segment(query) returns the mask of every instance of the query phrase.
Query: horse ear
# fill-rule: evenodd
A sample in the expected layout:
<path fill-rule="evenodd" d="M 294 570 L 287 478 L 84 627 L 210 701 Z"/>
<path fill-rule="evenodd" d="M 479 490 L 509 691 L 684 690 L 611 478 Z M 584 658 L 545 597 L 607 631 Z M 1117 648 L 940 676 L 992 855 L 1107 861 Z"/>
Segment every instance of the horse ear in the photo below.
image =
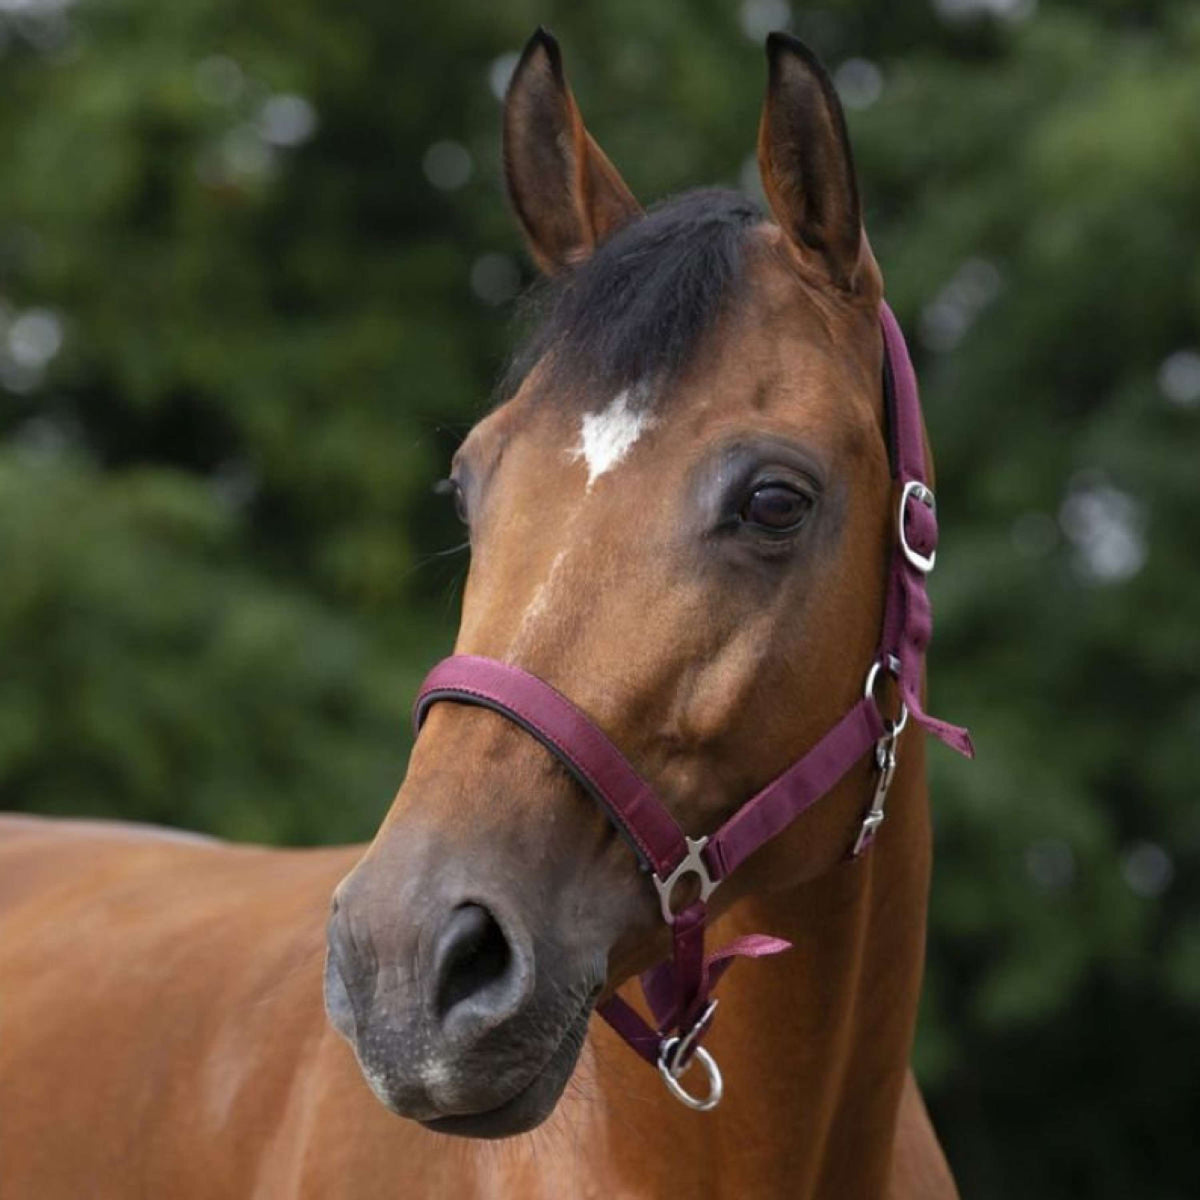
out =
<path fill-rule="evenodd" d="M 831 79 L 812 51 L 795 37 L 777 32 L 769 34 L 766 47 L 769 65 L 768 86 L 758 134 L 758 158 L 764 191 L 774 216 L 806 267 L 815 268 L 837 287 L 853 294 L 880 293 L 881 281 L 863 230 L 855 171 L 842 108 Z"/>
<path fill-rule="evenodd" d="M 586 258 L 606 236 L 642 212 L 627 185 L 587 131 L 565 78 L 558 43 L 541 27 L 526 44 L 507 91 L 503 123 L 503 161 L 509 197 L 538 266 L 548 274 Z"/>

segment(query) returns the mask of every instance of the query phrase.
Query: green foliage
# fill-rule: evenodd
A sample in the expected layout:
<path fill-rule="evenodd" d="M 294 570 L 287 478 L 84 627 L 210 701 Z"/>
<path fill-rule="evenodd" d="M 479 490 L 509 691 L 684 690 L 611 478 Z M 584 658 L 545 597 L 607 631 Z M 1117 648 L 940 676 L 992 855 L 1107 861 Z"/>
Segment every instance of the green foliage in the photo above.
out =
<path fill-rule="evenodd" d="M 403 766 L 397 732 L 409 693 L 419 680 L 417 660 L 385 676 L 363 632 L 319 602 L 256 571 L 239 544 L 229 506 L 203 481 L 170 468 L 99 472 L 79 462 L 46 461 L 19 449 L 0 458 L 0 560 L 6 563 L 0 613 L 5 639 L 5 671 L 0 683 L 0 760 L 5 801 L 37 811 L 124 816 L 216 830 L 233 837 L 297 841 L 355 837 L 381 808 Z"/>
<path fill-rule="evenodd" d="M 0 807 L 155 819 L 244 838 L 298 842 L 370 836 L 404 768 L 407 705 L 420 673 L 450 645 L 463 566 L 452 516 L 429 493 L 461 433 L 484 406 L 510 340 L 508 300 L 530 276 L 500 196 L 494 77 L 539 19 L 557 29 L 588 121 L 644 200 L 702 182 L 747 185 L 764 65 L 746 31 L 780 7 L 764 0 L 480 6 L 249 0 L 92 0 L 75 8 L 33 0 L 0 9 L 0 688 Z M 973 725 L 981 757 L 970 766 L 932 752 L 938 848 L 928 986 L 916 1060 L 966 1196 L 1180 1197 L 1191 1193 L 1192 1079 L 1200 1026 L 1200 808 L 1193 801 L 1200 696 L 1200 12 L 1194 3 L 990 5 L 1008 17 L 973 16 L 965 0 L 915 7 L 848 0 L 792 13 L 792 26 L 841 71 L 873 241 L 897 311 L 913 337 L 938 464 L 944 544 L 933 586 L 939 621 L 931 668 L 934 708 Z"/>

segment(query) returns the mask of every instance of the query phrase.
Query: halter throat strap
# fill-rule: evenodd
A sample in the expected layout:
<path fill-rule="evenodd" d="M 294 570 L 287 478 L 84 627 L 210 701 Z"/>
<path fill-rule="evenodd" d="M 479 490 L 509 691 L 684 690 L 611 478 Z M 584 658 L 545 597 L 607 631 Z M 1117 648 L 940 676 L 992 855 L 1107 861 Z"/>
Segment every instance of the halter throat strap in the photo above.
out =
<path fill-rule="evenodd" d="M 642 976 L 643 990 L 654 1018 L 653 1026 L 615 992 L 597 1010 L 639 1055 L 657 1065 L 672 1092 L 691 1107 L 707 1110 L 720 1100 L 721 1080 L 717 1066 L 700 1044 L 717 1008 L 709 990 L 736 957 L 761 957 L 786 949 L 789 943 L 765 936 L 742 938 L 710 957 L 703 954 L 708 899 L 717 886 L 755 851 L 787 828 L 801 813 L 833 789 L 854 765 L 872 751 L 878 775 L 875 790 L 850 853 L 855 857 L 869 846 L 881 821 L 896 759 L 896 742 L 908 717 L 962 754 L 974 756 L 968 732 L 925 714 L 920 697 L 924 656 L 932 631 L 932 616 L 924 581 L 937 557 L 936 503 L 927 482 L 922 419 L 915 376 L 901 330 L 885 302 L 880 313 L 885 355 L 884 384 L 889 456 L 893 468 L 896 520 L 879 647 L 867 669 L 863 696 L 818 742 L 707 837 L 688 838 L 659 796 L 602 730 L 570 700 L 540 678 L 514 665 L 472 655 L 452 655 L 433 668 L 420 689 L 413 713 L 418 733 L 432 705 L 444 701 L 488 707 L 520 726 L 553 754 L 603 809 L 634 850 L 656 888 L 663 916 L 672 933 L 672 958 Z M 894 676 L 901 705 L 899 718 L 886 720 L 875 697 L 879 674 Z M 693 1097 L 678 1080 L 695 1055 L 708 1072 L 709 1094 Z M 696 899 L 677 912 L 671 905 L 677 885 L 687 876 L 694 876 Z"/>

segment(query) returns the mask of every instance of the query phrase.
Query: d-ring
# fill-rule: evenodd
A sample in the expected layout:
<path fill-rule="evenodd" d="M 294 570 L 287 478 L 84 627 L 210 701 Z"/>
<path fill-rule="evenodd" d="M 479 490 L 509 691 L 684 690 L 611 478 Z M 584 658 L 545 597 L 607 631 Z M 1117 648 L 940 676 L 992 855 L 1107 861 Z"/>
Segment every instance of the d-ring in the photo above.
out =
<path fill-rule="evenodd" d="M 901 666 L 900 660 L 896 656 L 888 654 L 884 659 L 874 661 L 867 674 L 864 689 L 864 697 L 873 697 L 878 675 L 881 669 L 886 669 L 891 676 L 898 679 Z M 895 738 L 902 732 L 908 721 L 908 707 L 902 700 L 899 713 L 894 722 L 885 718 L 888 738 Z"/>
<path fill-rule="evenodd" d="M 875 660 L 870 667 L 867 674 L 864 687 L 864 697 L 869 697 L 873 695 L 879 671 L 886 667 L 888 673 L 894 677 L 898 677 L 901 665 L 899 658 L 894 655 L 888 654 L 882 659 Z"/>
<path fill-rule="evenodd" d="M 691 1109 L 702 1112 L 710 1111 L 718 1105 L 723 1095 L 723 1081 L 721 1073 L 711 1054 L 701 1045 L 694 1049 L 691 1061 L 696 1061 L 703 1067 L 708 1077 L 708 1094 L 704 1097 L 694 1096 L 685 1089 L 668 1064 L 671 1060 L 673 1052 L 680 1039 L 672 1036 L 661 1044 L 657 1066 L 672 1095 Z"/>

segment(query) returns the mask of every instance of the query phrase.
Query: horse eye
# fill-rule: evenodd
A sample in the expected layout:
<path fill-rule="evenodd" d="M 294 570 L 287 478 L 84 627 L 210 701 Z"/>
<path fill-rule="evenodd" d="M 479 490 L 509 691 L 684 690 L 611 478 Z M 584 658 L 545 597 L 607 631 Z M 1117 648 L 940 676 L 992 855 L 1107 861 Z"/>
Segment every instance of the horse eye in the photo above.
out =
<path fill-rule="evenodd" d="M 448 495 L 452 497 L 456 515 L 460 522 L 465 525 L 469 524 L 469 520 L 465 497 L 462 487 L 456 479 L 448 478 L 439 481 L 435 486 L 434 491 L 440 495 Z"/>
<path fill-rule="evenodd" d="M 810 496 L 794 487 L 778 483 L 768 483 L 758 486 L 751 494 L 739 514 L 744 523 L 777 534 L 793 532 L 800 527 L 810 510 L 813 502 Z"/>

